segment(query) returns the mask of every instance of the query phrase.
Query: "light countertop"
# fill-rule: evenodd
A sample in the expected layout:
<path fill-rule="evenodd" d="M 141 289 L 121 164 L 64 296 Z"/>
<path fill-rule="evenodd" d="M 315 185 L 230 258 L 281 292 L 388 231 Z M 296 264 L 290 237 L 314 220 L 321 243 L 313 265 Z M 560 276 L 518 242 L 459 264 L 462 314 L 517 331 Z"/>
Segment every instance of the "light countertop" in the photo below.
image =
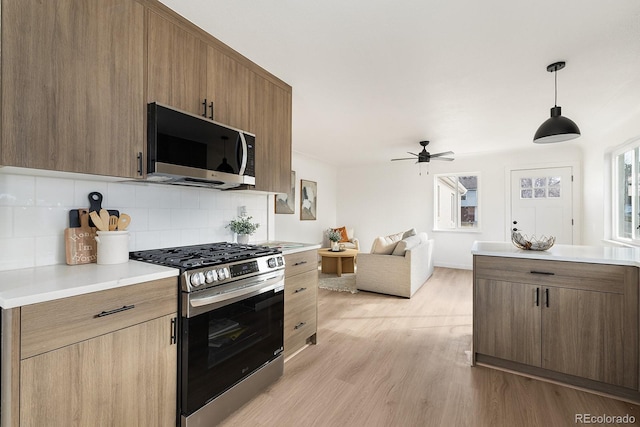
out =
<path fill-rule="evenodd" d="M 294 242 L 276 241 L 266 241 L 264 242 L 256 243 L 257 245 L 261 245 L 280 249 L 284 255 L 286 255 L 304 251 L 317 249 L 321 248 L 321 244 L 305 243 Z"/>
<path fill-rule="evenodd" d="M 110 265 L 85 264 L 81 265 L 55 265 L 4 271 L 0 271 L 0 307 L 7 309 L 42 302 L 63 298 L 155 280 L 178 276 L 180 270 L 148 263 L 135 261 L 131 261 L 122 264 Z"/>
<path fill-rule="evenodd" d="M 473 245 L 471 251 L 473 255 L 477 255 L 507 257 L 561 261 L 633 266 L 640 267 L 640 248 L 616 247 L 585 246 L 569 245 L 556 245 L 545 251 L 522 250 L 517 248 L 510 242 L 475 241 Z"/>

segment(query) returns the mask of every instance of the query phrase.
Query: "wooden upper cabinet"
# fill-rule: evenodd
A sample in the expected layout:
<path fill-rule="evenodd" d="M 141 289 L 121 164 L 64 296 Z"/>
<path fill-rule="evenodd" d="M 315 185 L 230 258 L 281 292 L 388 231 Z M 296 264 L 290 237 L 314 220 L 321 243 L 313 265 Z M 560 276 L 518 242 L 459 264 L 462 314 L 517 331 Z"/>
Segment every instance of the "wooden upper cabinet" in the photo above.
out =
<path fill-rule="evenodd" d="M 247 67 L 231 58 L 213 46 L 207 46 L 206 93 L 209 102 L 214 102 L 214 120 L 221 123 L 253 133 L 252 125 L 250 117 L 250 88 L 252 73 Z"/>
<path fill-rule="evenodd" d="M 291 92 L 258 75 L 254 75 L 251 96 L 252 122 L 255 127 L 256 141 L 256 189 L 259 190 L 285 193 L 290 190 L 291 160 Z"/>
<path fill-rule="evenodd" d="M 7 0 L 2 2 L 1 18 L 2 68 L 2 141 L 0 145 L 0 165 L 126 177 L 139 177 L 137 154 L 143 151 L 146 110 L 144 100 L 144 6 L 132 0 L 109 0 L 91 1 L 69 0 Z"/>
<path fill-rule="evenodd" d="M 147 102 L 157 102 L 195 114 L 202 114 L 206 88 L 201 81 L 206 71 L 205 49 L 197 37 L 171 21 L 149 9 L 148 14 L 147 87 Z"/>

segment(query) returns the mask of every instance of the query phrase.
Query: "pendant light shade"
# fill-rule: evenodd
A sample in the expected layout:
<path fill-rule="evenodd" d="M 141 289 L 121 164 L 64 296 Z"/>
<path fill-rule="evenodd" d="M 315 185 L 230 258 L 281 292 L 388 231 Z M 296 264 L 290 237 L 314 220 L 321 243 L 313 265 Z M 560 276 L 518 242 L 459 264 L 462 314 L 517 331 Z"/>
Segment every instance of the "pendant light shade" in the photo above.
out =
<path fill-rule="evenodd" d="M 544 122 L 537 130 L 534 137 L 534 143 L 552 143 L 565 141 L 577 138 L 581 135 L 580 131 L 577 125 L 570 119 L 561 115 L 561 107 L 557 106 L 557 71 L 565 67 L 565 62 L 558 62 L 548 66 L 547 71 L 555 73 L 555 105 L 551 110 L 551 117 Z"/>

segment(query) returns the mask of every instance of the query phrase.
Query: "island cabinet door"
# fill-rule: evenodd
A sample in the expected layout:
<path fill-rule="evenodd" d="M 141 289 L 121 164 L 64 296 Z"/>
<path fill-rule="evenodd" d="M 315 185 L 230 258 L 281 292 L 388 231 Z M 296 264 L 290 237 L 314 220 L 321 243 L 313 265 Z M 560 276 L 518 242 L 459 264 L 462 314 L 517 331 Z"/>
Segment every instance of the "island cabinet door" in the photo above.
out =
<path fill-rule="evenodd" d="M 541 327 L 540 288 L 534 285 L 487 279 L 476 279 L 474 323 L 476 333 L 475 352 L 486 355 L 534 366 L 540 366 L 541 360 Z"/>
<path fill-rule="evenodd" d="M 542 342 L 543 368 L 606 383 L 637 389 L 636 362 L 630 363 L 628 354 L 625 354 L 625 329 L 635 327 L 624 323 L 625 299 L 623 294 L 617 293 L 590 291 L 562 288 L 545 288 L 542 322 L 543 336 Z"/>

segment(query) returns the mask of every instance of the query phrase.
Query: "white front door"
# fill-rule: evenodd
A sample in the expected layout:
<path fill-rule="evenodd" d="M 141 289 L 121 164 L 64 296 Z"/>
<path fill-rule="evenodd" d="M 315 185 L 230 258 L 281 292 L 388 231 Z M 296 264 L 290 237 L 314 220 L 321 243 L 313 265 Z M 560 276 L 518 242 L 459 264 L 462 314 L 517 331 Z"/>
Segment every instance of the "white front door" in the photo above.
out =
<path fill-rule="evenodd" d="M 530 237 L 534 235 L 539 238 L 543 236 L 554 236 L 558 244 L 573 244 L 572 167 L 558 167 L 554 168 L 511 170 L 511 229 L 516 228 L 522 233 Z"/>

